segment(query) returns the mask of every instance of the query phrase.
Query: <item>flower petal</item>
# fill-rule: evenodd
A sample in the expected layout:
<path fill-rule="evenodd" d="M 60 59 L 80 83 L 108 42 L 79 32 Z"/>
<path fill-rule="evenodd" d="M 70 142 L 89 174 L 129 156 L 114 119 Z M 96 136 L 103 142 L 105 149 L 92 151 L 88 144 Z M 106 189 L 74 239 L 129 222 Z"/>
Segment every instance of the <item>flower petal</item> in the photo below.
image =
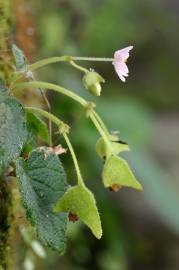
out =
<path fill-rule="evenodd" d="M 125 76 L 129 73 L 129 70 L 125 62 L 116 62 L 115 65 L 116 65 L 116 69 L 120 70 L 121 74 Z"/>
<path fill-rule="evenodd" d="M 133 49 L 133 46 L 129 46 L 127 47 L 122 49 L 115 52 L 114 55 L 114 59 L 112 65 L 113 63 L 116 72 L 121 80 L 124 82 L 126 81 L 125 77 L 129 77 L 128 76 L 129 71 L 127 66 L 126 63 L 127 58 L 128 60 L 129 55 L 129 51 Z"/>
<path fill-rule="evenodd" d="M 133 49 L 133 46 L 129 46 L 127 47 L 122 49 L 115 52 L 114 55 L 114 59 L 119 60 L 121 60 L 126 61 L 129 57 L 129 51 Z"/>
<path fill-rule="evenodd" d="M 123 77 L 127 77 L 129 72 L 127 65 L 123 62 L 121 61 L 115 61 L 114 59 L 113 63 L 115 70 L 119 77 L 123 82 L 125 82 L 125 78 Z"/>
<path fill-rule="evenodd" d="M 125 77 L 120 74 L 118 74 L 118 75 L 121 80 L 121 81 L 125 82 L 126 81 Z"/>

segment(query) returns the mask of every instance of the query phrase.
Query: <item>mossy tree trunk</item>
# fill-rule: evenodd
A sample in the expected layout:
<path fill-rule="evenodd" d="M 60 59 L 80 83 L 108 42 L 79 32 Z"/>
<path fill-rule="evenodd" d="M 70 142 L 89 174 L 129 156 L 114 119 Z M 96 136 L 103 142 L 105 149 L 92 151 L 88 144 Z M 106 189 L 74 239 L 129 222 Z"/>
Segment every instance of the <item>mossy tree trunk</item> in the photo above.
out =
<path fill-rule="evenodd" d="M 8 265 L 10 265 L 9 255 L 10 251 L 9 240 L 9 231 L 11 223 L 12 212 L 11 211 L 11 190 L 7 181 L 5 180 L 3 174 L 0 177 L 0 270 L 8 269 Z M 8 39 L 10 36 L 8 35 L 10 27 L 10 17 L 9 0 L 0 0 L 0 79 L 6 82 L 8 81 L 8 77 L 11 71 L 10 58 L 8 52 Z"/>
<path fill-rule="evenodd" d="M 27 11 L 26 6 L 31 1 L 21 0 L 0 0 L 0 79 L 8 86 L 9 79 L 13 68 L 13 62 L 11 52 L 11 45 L 14 40 L 23 50 L 29 60 L 34 53 L 35 47 L 35 34 L 33 22 L 32 16 Z M 18 265 L 21 261 L 21 255 L 19 251 L 24 251 L 25 246 L 19 234 L 19 225 L 26 223 L 25 216 L 21 205 L 20 198 L 15 177 L 8 177 L 6 172 L 0 173 L 0 270 L 10 270 L 23 269 Z M 42 96 L 30 95 L 28 91 L 21 99 L 26 103 L 32 103 L 32 99 L 37 99 L 41 104 L 42 100 Z"/>

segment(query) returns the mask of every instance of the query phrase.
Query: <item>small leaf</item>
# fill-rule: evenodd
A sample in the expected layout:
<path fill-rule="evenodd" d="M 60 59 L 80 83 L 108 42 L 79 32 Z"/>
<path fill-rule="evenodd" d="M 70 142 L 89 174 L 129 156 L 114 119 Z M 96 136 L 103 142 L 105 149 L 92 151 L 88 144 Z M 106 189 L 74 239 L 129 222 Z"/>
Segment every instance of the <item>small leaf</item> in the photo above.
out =
<path fill-rule="evenodd" d="M 5 167 L 12 161 L 19 156 L 21 152 L 26 139 L 27 132 L 26 131 L 25 114 L 24 110 L 22 106 L 16 98 L 9 96 L 8 97 L 8 92 L 1 84 L 0 87 L 0 167 Z"/>
<path fill-rule="evenodd" d="M 98 155 L 102 158 L 104 158 L 108 157 L 112 154 L 116 155 L 120 153 L 121 152 L 125 151 L 129 151 L 130 150 L 128 144 L 124 143 L 123 143 L 119 140 L 115 141 L 116 139 L 116 137 L 112 135 L 110 136 L 111 142 L 111 146 L 112 150 L 110 149 L 102 137 L 99 138 L 96 144 L 96 151 Z"/>
<path fill-rule="evenodd" d="M 49 143 L 49 135 L 48 128 L 45 122 L 40 119 L 39 117 L 34 114 L 30 112 L 26 112 L 27 123 L 28 135 L 28 141 L 31 141 L 31 138 L 37 137 L 47 143 Z"/>
<path fill-rule="evenodd" d="M 141 185 L 136 179 L 129 167 L 127 162 L 123 159 L 115 155 L 111 155 L 106 161 L 103 170 L 102 175 L 104 186 L 107 187 L 112 188 L 114 185 L 130 187 L 140 190 L 142 190 L 142 186 Z"/>
<path fill-rule="evenodd" d="M 46 245 L 62 253 L 65 247 L 66 235 L 67 215 L 64 213 L 54 213 L 52 209 L 54 204 L 65 192 L 67 188 L 66 176 L 64 170 L 60 161 L 56 154 L 47 147 L 42 147 L 36 149 L 32 151 L 27 161 L 25 161 L 20 157 L 16 162 L 16 171 L 23 202 L 24 206 L 27 211 L 27 217 L 30 221 L 32 225 L 35 225 L 39 239 Z"/>
<path fill-rule="evenodd" d="M 17 70 L 20 71 L 25 71 L 27 70 L 27 66 L 25 58 L 23 51 L 14 44 L 12 46 L 12 51 L 14 58 Z"/>
<path fill-rule="evenodd" d="M 94 197 L 90 190 L 89 190 L 83 185 L 82 184 L 69 188 L 62 198 L 60 198 L 56 205 L 54 209 L 56 211 L 66 212 L 77 215 L 91 230 L 96 237 L 96 238 L 100 239 L 102 235 L 102 231 L 100 218 L 96 204 L 95 198 Z"/>

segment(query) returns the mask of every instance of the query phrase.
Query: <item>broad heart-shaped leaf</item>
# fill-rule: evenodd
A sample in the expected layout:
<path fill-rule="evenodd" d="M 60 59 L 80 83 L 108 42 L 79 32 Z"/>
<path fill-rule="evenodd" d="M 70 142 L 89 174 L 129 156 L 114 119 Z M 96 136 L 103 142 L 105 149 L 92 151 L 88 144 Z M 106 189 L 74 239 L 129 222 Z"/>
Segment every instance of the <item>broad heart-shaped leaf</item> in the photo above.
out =
<path fill-rule="evenodd" d="M 62 253 L 64 252 L 66 237 L 67 215 L 64 213 L 54 213 L 52 209 L 54 204 L 65 192 L 68 186 L 67 185 L 65 172 L 59 159 L 54 152 L 53 152 L 47 147 L 40 147 L 31 152 L 27 161 L 25 161 L 20 157 L 16 162 L 16 172 L 23 203 L 27 211 L 27 217 L 33 225 L 35 225 L 38 237 L 44 244 Z"/>
<path fill-rule="evenodd" d="M 27 67 L 27 66 L 25 58 L 23 51 L 14 44 L 12 46 L 12 51 L 14 58 L 17 70 L 20 71 L 26 71 Z"/>
<path fill-rule="evenodd" d="M 8 96 L 8 91 L 4 88 L 2 84 L 0 84 L 0 166 L 1 168 L 6 167 L 9 163 L 20 155 L 21 151 L 26 140 L 26 122 L 24 109 L 17 99 L 11 96 Z"/>
<path fill-rule="evenodd" d="M 70 187 L 64 195 L 59 200 L 55 206 L 54 211 L 58 212 L 58 211 L 71 213 L 77 215 L 91 230 L 96 237 L 96 238 L 100 239 L 102 235 L 102 231 L 100 218 L 96 204 L 95 198 L 94 197 L 90 190 L 86 188 L 84 184 L 79 184 L 79 185 L 72 187 Z"/>
<path fill-rule="evenodd" d="M 138 190 L 142 190 L 142 186 L 141 185 L 136 179 L 129 167 L 127 162 L 123 159 L 115 155 L 111 155 L 105 162 L 102 174 L 103 182 L 105 187 L 112 187 L 115 185 L 130 187 L 131 187 Z"/>
<path fill-rule="evenodd" d="M 110 150 L 108 146 L 102 137 L 99 138 L 96 144 L 96 151 L 98 155 L 102 158 L 106 158 L 110 156 L 112 154 L 116 155 L 120 153 L 121 152 L 125 151 L 129 151 L 130 150 L 128 144 L 122 142 L 115 138 L 117 137 L 112 135 L 110 137 L 111 146 L 112 150 L 111 148 Z"/>
<path fill-rule="evenodd" d="M 46 142 L 47 143 L 49 143 L 49 135 L 48 128 L 45 122 L 40 119 L 39 117 L 34 114 L 30 112 L 26 112 L 27 126 L 28 134 L 27 143 L 31 143 L 31 141 L 35 140 L 37 137 L 42 140 Z"/>

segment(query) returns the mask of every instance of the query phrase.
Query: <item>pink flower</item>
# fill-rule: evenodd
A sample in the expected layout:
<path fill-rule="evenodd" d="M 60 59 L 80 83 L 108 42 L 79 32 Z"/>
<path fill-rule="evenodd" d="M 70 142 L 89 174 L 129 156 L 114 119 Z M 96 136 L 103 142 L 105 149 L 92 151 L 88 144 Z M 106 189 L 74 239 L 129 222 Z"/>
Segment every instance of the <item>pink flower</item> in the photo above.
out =
<path fill-rule="evenodd" d="M 128 72 L 129 74 L 128 66 L 127 68 L 126 62 L 129 57 L 129 51 L 133 49 L 133 46 L 129 46 L 129 47 L 124 48 L 115 52 L 114 54 L 114 58 L 113 63 L 115 70 L 121 80 L 124 82 L 126 81 L 126 78 L 124 77 L 128 77 Z"/>

